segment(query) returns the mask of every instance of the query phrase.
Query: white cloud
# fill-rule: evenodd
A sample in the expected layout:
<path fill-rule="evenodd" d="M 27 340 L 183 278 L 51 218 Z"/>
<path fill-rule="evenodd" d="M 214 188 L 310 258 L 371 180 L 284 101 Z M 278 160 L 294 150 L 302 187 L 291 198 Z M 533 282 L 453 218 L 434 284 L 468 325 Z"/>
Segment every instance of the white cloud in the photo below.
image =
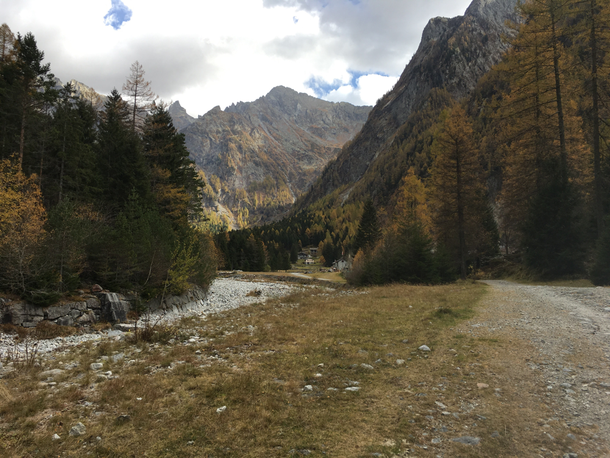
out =
<path fill-rule="evenodd" d="M 278 84 L 300 91 L 315 94 L 308 82 L 313 80 L 326 82 L 329 87 L 325 99 L 371 105 L 394 84 L 418 45 L 422 30 L 429 18 L 440 15 L 453 16 L 464 12 L 470 0 L 278 0 L 174 0 L 168 3 L 157 0 L 62 0 L 56 3 L 45 0 L 0 0 L 0 17 L 16 32 L 34 34 L 54 73 L 64 81 L 74 78 L 104 93 L 121 87 L 133 62 L 137 60 L 143 65 L 155 91 L 165 100 L 178 100 L 193 115 L 202 114 L 216 105 L 223 107 L 239 101 L 250 101 L 264 95 Z M 121 4 L 132 13 L 131 18 L 116 30 L 106 25 L 104 18 L 112 7 Z"/>
<path fill-rule="evenodd" d="M 375 105 L 376 101 L 392 88 L 398 80 L 398 77 L 371 74 L 359 77 L 355 86 L 348 84 L 343 84 L 338 88 L 331 91 L 327 95 L 323 97 L 326 100 L 336 102 L 346 101 L 355 105 Z"/>

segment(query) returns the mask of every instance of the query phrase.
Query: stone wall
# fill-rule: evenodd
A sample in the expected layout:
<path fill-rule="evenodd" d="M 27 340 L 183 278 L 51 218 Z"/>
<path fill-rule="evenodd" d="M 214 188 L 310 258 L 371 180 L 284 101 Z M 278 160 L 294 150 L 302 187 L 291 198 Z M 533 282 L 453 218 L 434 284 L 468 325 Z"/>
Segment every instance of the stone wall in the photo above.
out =
<path fill-rule="evenodd" d="M 3 324 L 8 323 L 25 327 L 34 327 L 40 322 L 46 320 L 59 325 L 72 326 L 85 326 L 101 321 L 112 323 L 126 322 L 128 313 L 133 307 L 134 298 L 129 299 L 119 293 L 105 292 L 101 292 L 90 295 L 85 295 L 81 301 L 66 303 L 45 307 L 35 306 L 22 301 L 7 301 L 0 298 L 0 319 Z M 206 292 L 199 288 L 195 288 L 180 296 L 170 296 L 154 299 L 145 305 L 145 309 L 155 313 L 171 312 L 176 313 L 191 310 L 201 306 L 206 297 Z"/>

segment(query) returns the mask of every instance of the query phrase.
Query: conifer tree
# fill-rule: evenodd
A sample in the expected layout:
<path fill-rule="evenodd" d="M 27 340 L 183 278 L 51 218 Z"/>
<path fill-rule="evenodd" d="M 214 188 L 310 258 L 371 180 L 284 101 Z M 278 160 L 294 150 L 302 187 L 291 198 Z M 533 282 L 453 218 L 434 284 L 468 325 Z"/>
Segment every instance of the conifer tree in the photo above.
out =
<path fill-rule="evenodd" d="M 147 203 L 149 196 L 149 179 L 142 151 L 140 140 L 130 127 L 130 112 L 127 104 L 115 88 L 105 103 L 99 127 L 98 156 L 98 165 L 100 185 L 104 200 L 115 208 L 123 208 L 134 190 L 142 203 Z"/>
<path fill-rule="evenodd" d="M 32 33 L 28 33 L 23 37 L 18 33 L 16 44 L 17 49 L 15 61 L 7 72 L 11 86 L 10 91 L 19 121 L 19 167 L 23 168 L 24 155 L 26 147 L 27 128 L 31 126 L 45 104 L 50 105 L 55 100 L 56 94 L 54 88 L 54 76 L 50 71 L 50 64 L 43 64 L 44 52 L 38 49 L 37 43 Z"/>
<path fill-rule="evenodd" d="M 60 90 L 53 117 L 52 124 L 51 154 L 49 170 L 44 180 L 45 196 L 45 201 L 52 204 L 59 203 L 66 197 L 72 198 L 82 202 L 91 202 L 95 189 L 95 163 L 94 146 L 96 139 L 96 125 L 97 115 L 90 103 L 74 96 L 72 87 L 69 83 Z"/>
<path fill-rule="evenodd" d="M 591 279 L 594 284 L 598 286 L 606 286 L 610 285 L 610 224 L 606 223 L 604 231 L 598 239 L 597 243 L 596 252 L 591 272 Z"/>
<path fill-rule="evenodd" d="M 608 147 L 604 140 L 607 136 L 608 127 L 607 120 L 610 116 L 610 94 L 604 89 L 610 76 L 610 60 L 607 56 L 610 51 L 610 5 L 607 1 L 593 0 L 573 0 L 573 14 L 579 19 L 575 26 L 574 54 L 580 65 L 580 71 L 577 75 L 582 83 L 582 88 L 584 95 L 583 111 L 588 140 L 591 148 L 594 174 L 593 191 L 594 209 L 593 209 L 598 235 L 604 231 L 604 194 L 603 153 L 608 151 Z"/>
<path fill-rule="evenodd" d="M 0 27 L 0 64 L 7 62 L 13 58 L 13 54 L 15 43 L 15 37 L 10 28 L 5 22 Z"/>
<path fill-rule="evenodd" d="M 365 251 L 373 248 L 381 235 L 377 218 L 377 213 L 374 205 L 371 199 L 370 199 L 365 202 L 361 219 L 360 220 L 354 243 L 354 252 L 361 250 Z"/>
<path fill-rule="evenodd" d="M 441 128 L 434 141 L 433 147 L 436 157 L 432 168 L 430 194 L 437 243 L 452 248 L 456 254 L 462 279 L 466 278 L 468 250 L 485 240 L 485 235 L 481 240 L 482 224 L 480 211 L 484 204 L 484 195 L 482 170 L 471 124 L 465 111 L 457 105 L 451 111 L 446 112 Z"/>
<path fill-rule="evenodd" d="M 151 114 L 145 121 L 143 132 L 144 153 L 150 170 L 150 177 L 153 196 L 161 213 L 178 223 L 186 225 L 190 219 L 196 218 L 201 212 L 202 188 L 206 185 L 199 176 L 186 148 L 184 134 L 179 134 L 173 124 L 172 119 L 165 105 L 161 103 L 153 107 Z"/>

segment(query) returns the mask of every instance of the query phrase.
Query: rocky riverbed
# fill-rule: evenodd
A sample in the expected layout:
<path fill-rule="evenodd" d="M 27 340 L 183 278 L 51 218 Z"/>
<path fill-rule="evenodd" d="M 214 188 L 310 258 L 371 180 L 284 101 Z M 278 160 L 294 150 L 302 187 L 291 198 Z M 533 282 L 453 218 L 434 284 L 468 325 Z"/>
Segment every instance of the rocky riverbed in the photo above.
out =
<path fill-rule="evenodd" d="M 222 312 L 245 305 L 266 301 L 267 299 L 285 296 L 297 291 L 300 287 L 293 284 L 274 282 L 256 282 L 227 278 L 217 278 L 213 283 L 205 299 L 193 303 L 181 310 L 172 310 L 161 313 L 153 313 L 145 318 L 155 322 L 172 322 L 186 316 L 195 316 L 204 317 L 210 314 Z M 51 352 L 58 349 L 78 345 L 84 342 L 109 338 L 121 338 L 133 327 L 133 323 L 116 325 L 114 329 L 102 331 L 86 332 L 76 335 L 45 340 L 23 339 L 16 339 L 15 335 L 0 334 L 0 361 L 18 360 Z M 8 367 L 2 367 L 3 372 Z"/>

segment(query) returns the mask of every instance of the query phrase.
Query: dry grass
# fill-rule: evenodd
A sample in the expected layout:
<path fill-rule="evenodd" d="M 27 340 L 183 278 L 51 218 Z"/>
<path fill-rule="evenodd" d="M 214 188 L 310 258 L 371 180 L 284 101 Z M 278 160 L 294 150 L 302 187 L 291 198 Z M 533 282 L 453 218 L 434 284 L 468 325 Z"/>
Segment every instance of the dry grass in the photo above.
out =
<path fill-rule="evenodd" d="M 453 327 L 476 313 L 476 305 L 485 293 L 485 287 L 471 282 L 437 287 L 387 286 L 350 293 L 304 292 L 273 302 L 245 307 L 200 321 L 191 318 L 182 323 L 167 342 L 106 342 L 67 352 L 43 369 L 63 367 L 75 360 L 80 364 L 64 373 L 55 388 L 39 386 L 37 371 L 16 373 L 5 379 L 9 395 L 0 394 L 0 456 L 91 456 L 208 457 L 272 457 L 301 456 L 309 451 L 309 456 L 358 457 L 382 456 L 453 457 L 524 457 L 540 447 L 514 427 L 515 421 L 535 421 L 515 407 L 519 400 L 495 396 L 493 389 L 477 390 L 477 382 L 507 390 L 501 368 L 493 363 L 507 342 L 473 338 L 454 332 Z M 104 369 L 120 377 L 102 381 L 88 367 L 94 361 L 103 361 Z M 450 439 L 466 435 L 484 438 L 479 446 L 460 445 Z M 79 438 L 67 435 L 71 426 L 80 421 L 86 425 L 87 433 Z M 417 350 L 424 343 L 433 350 L 428 353 Z M 195 334 L 199 339 L 197 343 L 184 343 Z M 344 391 L 358 382 L 358 392 Z M 500 431 L 500 438 L 489 439 L 493 431 Z M 113 355 L 125 353 L 125 358 L 114 360 Z M 441 444 L 432 444 L 432 438 L 442 438 Z M 50 439 L 57 432 L 61 440 Z M 458 414 L 445 416 L 443 410 Z"/>

